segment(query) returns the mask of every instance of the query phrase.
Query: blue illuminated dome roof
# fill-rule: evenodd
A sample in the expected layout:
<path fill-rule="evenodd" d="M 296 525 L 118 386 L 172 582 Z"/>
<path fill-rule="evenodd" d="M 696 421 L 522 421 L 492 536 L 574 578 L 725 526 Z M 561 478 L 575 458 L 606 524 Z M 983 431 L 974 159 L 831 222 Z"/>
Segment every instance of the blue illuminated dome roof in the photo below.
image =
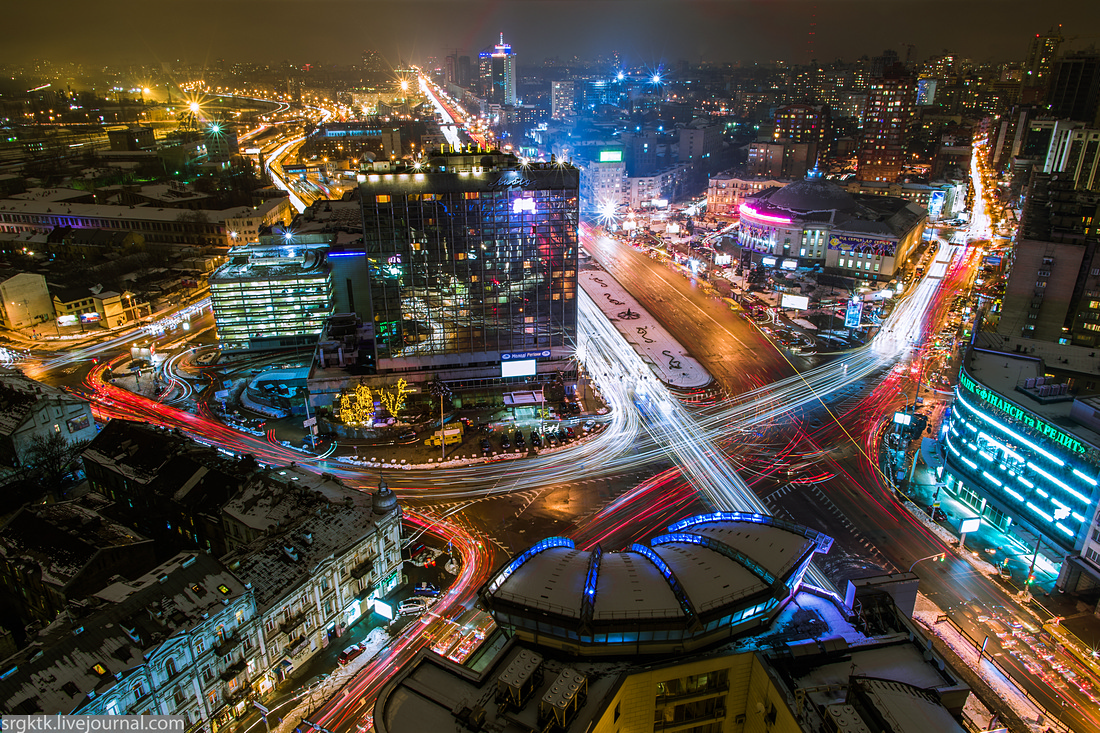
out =
<path fill-rule="evenodd" d="M 690 517 L 669 527 L 668 533 L 617 552 L 577 549 L 569 538 L 547 538 L 506 563 L 481 590 L 481 598 L 498 623 L 520 636 L 578 654 L 593 655 L 648 652 L 696 648 L 748 632 L 768 623 L 796 591 L 815 552 L 828 552 L 832 539 L 811 529 L 763 515 L 737 512 L 721 512 Z"/>

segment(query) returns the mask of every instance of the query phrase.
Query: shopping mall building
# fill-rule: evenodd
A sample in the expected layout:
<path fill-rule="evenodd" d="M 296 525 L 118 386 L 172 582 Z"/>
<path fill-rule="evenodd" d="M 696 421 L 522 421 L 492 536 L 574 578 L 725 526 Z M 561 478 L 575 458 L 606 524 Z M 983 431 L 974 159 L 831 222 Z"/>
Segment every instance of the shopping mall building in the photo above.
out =
<path fill-rule="evenodd" d="M 752 262 L 787 269 L 821 266 L 829 273 L 861 280 L 888 282 L 920 243 L 929 214 L 925 209 L 902 198 L 870 194 L 852 194 L 836 183 L 819 176 L 780 187 L 767 188 L 746 198 L 739 206 L 739 244 L 743 251 L 752 251 Z"/>
<path fill-rule="evenodd" d="M 946 491 L 974 511 L 974 516 L 1006 533 L 1022 555 L 1030 557 L 1039 545 L 1038 568 L 1058 574 L 1057 588 L 1071 593 L 1100 586 L 1100 529 L 1097 525 L 1097 509 L 1100 487 L 1100 396 L 1077 396 L 1077 385 L 1064 377 L 1051 375 L 1044 360 L 1017 345 L 1018 351 L 1004 352 L 972 347 L 961 368 L 954 402 L 939 432 L 945 465 L 937 469 Z"/>

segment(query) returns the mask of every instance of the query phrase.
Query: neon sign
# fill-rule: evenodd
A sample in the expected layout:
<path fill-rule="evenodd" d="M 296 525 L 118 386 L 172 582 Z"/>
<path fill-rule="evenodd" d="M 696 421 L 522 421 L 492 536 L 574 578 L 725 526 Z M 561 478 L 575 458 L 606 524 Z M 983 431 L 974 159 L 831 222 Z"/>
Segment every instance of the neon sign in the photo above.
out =
<path fill-rule="evenodd" d="M 1026 426 L 1036 431 L 1074 453 L 1084 454 L 1089 452 L 1088 448 L 1079 441 L 1012 403 L 1006 400 L 996 393 L 972 380 L 965 372 L 960 370 L 959 379 L 959 386 L 987 404 Z"/>
<path fill-rule="evenodd" d="M 743 203 L 739 206 L 740 215 L 747 216 L 769 222 L 783 224 L 790 224 L 792 219 L 763 214 L 757 211 L 748 205 Z"/>

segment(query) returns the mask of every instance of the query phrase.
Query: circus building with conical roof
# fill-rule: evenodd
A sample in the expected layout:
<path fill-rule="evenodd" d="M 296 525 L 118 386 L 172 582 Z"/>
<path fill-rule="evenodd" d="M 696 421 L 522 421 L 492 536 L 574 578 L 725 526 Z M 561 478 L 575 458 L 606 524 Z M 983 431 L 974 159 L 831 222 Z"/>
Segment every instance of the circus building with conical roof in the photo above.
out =
<path fill-rule="evenodd" d="M 818 267 L 829 273 L 859 280 L 889 282 L 920 243 L 929 214 L 924 208 L 898 197 L 850 193 L 833 181 L 812 174 L 808 179 L 780 187 L 767 188 L 748 198 L 740 206 L 739 244 L 743 251 L 751 251 L 753 263 L 785 268 Z"/>

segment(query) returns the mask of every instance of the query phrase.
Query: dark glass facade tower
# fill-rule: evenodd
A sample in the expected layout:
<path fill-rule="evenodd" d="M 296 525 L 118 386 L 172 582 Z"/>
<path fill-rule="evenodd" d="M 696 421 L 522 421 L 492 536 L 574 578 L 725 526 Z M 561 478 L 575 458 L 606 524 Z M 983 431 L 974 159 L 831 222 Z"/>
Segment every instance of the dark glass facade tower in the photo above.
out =
<path fill-rule="evenodd" d="M 439 153 L 422 166 L 368 174 L 360 185 L 370 305 L 363 315 L 374 322 L 376 362 L 379 371 L 498 363 L 502 352 L 550 350 L 554 359 L 566 358 L 575 350 L 579 171 L 571 165 L 545 164 L 521 165 L 513 155 L 477 153 Z"/>

